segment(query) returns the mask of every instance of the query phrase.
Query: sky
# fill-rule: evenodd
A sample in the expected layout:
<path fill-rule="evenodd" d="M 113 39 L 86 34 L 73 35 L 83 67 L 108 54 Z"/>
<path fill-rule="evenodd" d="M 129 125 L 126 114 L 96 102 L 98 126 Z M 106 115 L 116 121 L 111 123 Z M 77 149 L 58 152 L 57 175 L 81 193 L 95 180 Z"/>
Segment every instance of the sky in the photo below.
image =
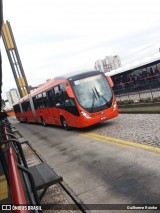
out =
<path fill-rule="evenodd" d="M 35 86 L 43 83 L 47 80 L 59 75 L 77 70 L 88 69 L 93 69 L 96 60 L 101 59 L 108 55 L 119 55 L 123 66 L 145 57 L 151 56 L 159 52 L 160 44 L 160 23 L 159 0 L 44 0 L 29 0 L 25 1 L 19 0 L 3 0 L 4 22 L 8 21 L 10 22 L 22 63 L 27 79 L 29 85 Z M 2 40 L 1 39 L 0 44 L 2 55 L 3 80 L 2 97 L 6 98 L 5 93 L 12 88 L 16 88 L 15 81 L 12 72 Z"/>

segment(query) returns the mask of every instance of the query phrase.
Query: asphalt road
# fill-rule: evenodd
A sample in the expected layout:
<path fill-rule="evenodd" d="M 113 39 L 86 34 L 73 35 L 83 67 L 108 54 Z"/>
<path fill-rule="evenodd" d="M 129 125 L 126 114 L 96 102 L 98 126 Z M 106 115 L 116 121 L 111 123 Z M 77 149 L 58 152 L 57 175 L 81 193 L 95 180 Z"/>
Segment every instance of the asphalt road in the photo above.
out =
<path fill-rule="evenodd" d="M 83 130 L 74 130 L 68 132 L 58 127 L 50 126 L 46 128 L 40 125 L 19 123 L 14 121 L 16 127 L 23 135 L 51 166 L 57 170 L 62 175 L 64 180 L 79 198 L 86 204 L 155 204 L 159 204 L 160 192 L 159 188 L 160 176 L 160 171 L 159 167 L 160 163 L 160 148 L 134 142 L 126 140 L 129 138 L 118 137 L 120 133 L 120 126 L 118 130 L 117 128 L 119 120 L 118 119 L 111 122 L 102 124 Z M 109 130 L 114 130 L 114 135 L 105 133 Z M 112 137 L 115 136 L 117 131 L 117 137 Z"/>

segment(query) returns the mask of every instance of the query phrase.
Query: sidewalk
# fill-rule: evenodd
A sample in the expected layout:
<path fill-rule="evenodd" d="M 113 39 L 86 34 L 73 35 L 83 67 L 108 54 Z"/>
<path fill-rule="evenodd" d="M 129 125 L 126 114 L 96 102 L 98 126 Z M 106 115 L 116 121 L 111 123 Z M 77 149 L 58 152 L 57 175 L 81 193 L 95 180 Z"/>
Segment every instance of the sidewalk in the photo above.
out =
<path fill-rule="evenodd" d="M 62 186 L 58 183 L 53 185 L 49 187 L 47 191 L 43 197 L 40 203 L 41 206 L 42 204 L 42 210 L 45 203 L 45 208 L 48 209 L 50 208 L 50 210 L 43 210 L 44 213 L 50 213 L 54 212 L 59 213 L 79 213 L 81 212 L 76 204 L 72 198 L 72 196 L 70 197 Z M 31 146 L 28 142 L 26 143 L 22 143 L 22 148 L 29 168 L 30 167 L 40 164 L 41 163 L 46 161 L 41 157 L 39 155 Z M 0 204 L 5 204 L 3 205 L 11 204 L 10 190 L 7 185 L 7 181 L 5 177 L 4 170 L 3 171 L 2 163 L 0 163 Z M 14 134 L 17 139 L 24 138 L 18 130 L 13 132 L 15 133 Z M 56 205 L 60 208 L 57 210 L 55 210 L 53 205 Z M 36 193 L 40 194 L 42 190 L 40 190 Z M 46 204 L 50 204 L 51 205 L 46 205 Z M 72 209 L 76 209 L 77 210 L 72 210 Z M 53 207 L 50 206 L 52 205 Z M 61 209 L 62 206 L 62 211 Z"/>
<path fill-rule="evenodd" d="M 79 210 L 73 211 L 74 210 L 69 210 L 70 209 L 72 208 L 72 205 L 76 206 L 76 204 L 74 202 L 61 186 L 60 184 L 56 184 L 54 185 L 49 187 L 49 188 L 44 196 L 41 201 L 41 204 L 52 204 L 65 206 L 66 208 L 66 210 L 43 210 L 44 213 L 50 213 L 54 212 L 59 213 L 78 213 L 82 212 Z M 40 164 L 42 161 L 42 159 L 34 149 L 33 151 L 33 149 L 29 143 L 24 143 L 23 145 L 22 143 L 22 148 L 24 152 L 24 153 L 28 166 L 29 167 Z M 22 135 L 18 132 L 16 132 L 15 135 L 18 139 L 22 137 Z M 71 207 L 70 205 L 71 203 Z M 39 191 L 38 192 L 39 194 Z M 68 208 L 68 210 L 67 209 Z"/>

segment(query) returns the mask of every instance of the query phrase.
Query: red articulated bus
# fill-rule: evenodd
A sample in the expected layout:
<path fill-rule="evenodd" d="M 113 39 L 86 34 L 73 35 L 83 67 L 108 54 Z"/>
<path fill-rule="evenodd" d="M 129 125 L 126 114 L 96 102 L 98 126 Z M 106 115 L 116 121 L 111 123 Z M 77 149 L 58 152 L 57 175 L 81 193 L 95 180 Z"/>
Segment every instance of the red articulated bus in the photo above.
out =
<path fill-rule="evenodd" d="M 72 127 L 81 128 L 89 126 L 108 120 L 117 116 L 118 114 L 118 108 L 116 103 L 116 99 L 112 90 L 113 83 L 110 77 L 105 75 L 103 72 L 96 70 L 92 70 L 90 71 L 83 71 L 66 74 L 49 81 L 34 91 L 34 92 L 23 98 L 18 103 L 13 106 L 15 112 L 16 118 L 20 121 L 41 123 L 45 126 L 47 124 L 51 124 L 61 126 L 68 130 Z"/>

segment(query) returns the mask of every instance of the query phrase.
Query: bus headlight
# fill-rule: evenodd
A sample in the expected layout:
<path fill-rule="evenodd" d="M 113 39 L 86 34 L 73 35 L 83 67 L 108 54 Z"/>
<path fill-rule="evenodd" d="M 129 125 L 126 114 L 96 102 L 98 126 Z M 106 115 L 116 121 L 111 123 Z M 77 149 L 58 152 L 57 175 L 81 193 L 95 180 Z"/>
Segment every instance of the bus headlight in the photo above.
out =
<path fill-rule="evenodd" d="M 113 112 L 117 107 L 117 102 L 115 101 L 113 105 Z"/>
<path fill-rule="evenodd" d="M 84 117 L 88 119 L 91 118 L 86 112 L 82 111 L 79 112 L 84 116 Z"/>

